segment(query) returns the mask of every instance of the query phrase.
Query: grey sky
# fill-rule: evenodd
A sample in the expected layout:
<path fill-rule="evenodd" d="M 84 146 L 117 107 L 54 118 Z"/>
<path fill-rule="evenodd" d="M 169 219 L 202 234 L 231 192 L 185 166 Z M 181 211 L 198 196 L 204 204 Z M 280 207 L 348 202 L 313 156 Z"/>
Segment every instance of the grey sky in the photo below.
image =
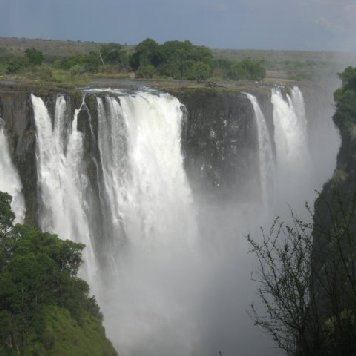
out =
<path fill-rule="evenodd" d="M 263 48 L 286 49 L 324 49 L 356 51 L 356 0 L 0 0 L 0 36 L 19 36 L 37 38 L 87 40 L 110 42 L 136 43 L 150 36 L 160 42 L 173 39 L 189 39 L 195 43 L 222 48 Z"/>

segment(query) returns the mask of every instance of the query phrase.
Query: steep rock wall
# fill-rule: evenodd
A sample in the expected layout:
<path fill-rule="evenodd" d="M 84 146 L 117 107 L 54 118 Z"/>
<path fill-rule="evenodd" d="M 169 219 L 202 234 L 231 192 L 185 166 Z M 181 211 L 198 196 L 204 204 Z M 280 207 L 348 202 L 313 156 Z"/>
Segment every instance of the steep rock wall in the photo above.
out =
<path fill-rule="evenodd" d="M 186 119 L 183 127 L 182 142 L 185 158 L 185 167 L 194 191 L 209 194 L 214 199 L 218 197 L 225 199 L 229 197 L 233 199 L 247 195 L 251 198 L 256 193 L 251 191 L 250 187 L 259 185 L 247 183 L 258 182 L 258 158 L 256 121 L 251 103 L 243 92 L 218 91 L 213 89 L 207 90 L 187 90 L 173 93 L 186 107 Z M 267 116 L 271 134 L 273 138 L 272 107 L 270 100 L 270 95 L 268 91 L 258 95 L 259 102 Z"/>
<path fill-rule="evenodd" d="M 184 105 L 185 118 L 182 129 L 182 149 L 184 153 L 187 174 L 194 191 L 203 192 L 215 198 L 230 196 L 235 198 L 244 194 L 251 194 L 247 187 L 251 179 L 258 182 L 258 159 L 256 129 L 256 124 L 252 106 L 245 94 L 238 92 L 219 91 L 214 89 L 189 89 L 172 92 Z M 101 163 L 97 145 L 98 121 L 97 96 L 102 94 L 87 93 L 83 102 L 83 95 L 79 92 L 39 91 L 27 89 L 23 90 L 2 90 L 0 92 L 0 116 L 4 119 L 7 132 L 10 139 L 10 147 L 14 162 L 19 172 L 23 185 L 23 192 L 26 203 L 26 222 L 37 223 L 37 216 L 40 207 L 38 202 L 37 183 L 34 115 L 31 103 L 31 92 L 42 97 L 52 118 L 54 117 L 56 99 L 58 95 L 64 95 L 67 103 L 68 120 L 73 118 L 75 109 L 81 108 L 78 119 L 78 129 L 84 133 L 85 156 L 86 166 L 94 201 L 98 199 L 98 180 L 101 173 L 96 166 Z M 269 93 L 258 93 L 258 99 L 266 115 L 272 133 L 272 107 L 269 101 Z M 231 196 L 231 191 L 235 192 L 237 196 Z M 70 127 L 69 121 L 65 124 Z M 105 217 L 92 217 L 96 219 Z M 101 231 L 96 232 L 102 236 Z"/>
<path fill-rule="evenodd" d="M 356 86 L 352 87 L 344 86 L 335 92 L 336 110 L 333 120 L 339 131 L 341 138 L 341 146 L 337 155 L 336 168 L 332 177 L 324 186 L 318 198 L 315 203 L 313 239 L 312 263 L 314 276 L 314 286 L 322 321 L 332 316 L 339 317 L 340 313 L 348 307 L 354 312 L 354 257 L 356 249 L 356 223 L 355 214 L 356 192 Z"/>

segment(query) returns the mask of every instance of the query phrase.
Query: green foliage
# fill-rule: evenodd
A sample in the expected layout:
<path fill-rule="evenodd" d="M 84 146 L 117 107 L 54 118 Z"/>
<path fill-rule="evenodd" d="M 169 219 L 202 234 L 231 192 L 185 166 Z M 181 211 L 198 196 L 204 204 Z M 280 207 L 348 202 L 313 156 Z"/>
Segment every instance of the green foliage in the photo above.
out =
<path fill-rule="evenodd" d="M 11 229 L 15 216 L 11 209 L 10 205 L 12 199 L 10 195 L 4 192 L 0 192 L 0 239 L 3 239 L 9 231 Z"/>
<path fill-rule="evenodd" d="M 160 50 L 160 45 L 152 39 L 148 38 L 138 44 L 135 48 L 135 50 L 130 59 L 130 65 L 133 70 L 138 70 L 140 66 L 150 65 L 154 67 L 158 67 L 162 61 Z"/>
<path fill-rule="evenodd" d="M 0 193 L 0 321 L 0 355 L 25 354 L 33 354 L 34 350 L 40 355 L 46 355 L 51 354 L 40 350 L 55 347 L 48 340 L 44 343 L 43 339 L 48 331 L 48 325 L 46 317 L 51 309 L 57 315 L 65 313 L 68 323 L 80 324 L 84 320 L 89 319 L 99 326 L 102 316 L 96 303 L 94 297 L 89 297 L 89 288 L 87 283 L 77 277 L 78 270 L 82 262 L 81 252 L 84 246 L 73 242 L 60 240 L 56 235 L 41 231 L 34 227 L 26 225 L 19 225 L 13 226 L 14 215 L 10 208 L 11 197 L 5 193 Z M 108 343 L 102 331 L 101 337 Z M 112 352 L 107 354 L 113 355 L 115 351 L 111 348 Z M 62 355 L 71 355 L 70 351 Z"/>
<path fill-rule="evenodd" d="M 29 65 L 34 66 L 41 65 L 44 59 L 44 56 L 42 52 L 34 48 L 28 48 L 25 50 L 25 54 L 28 60 Z"/>
<path fill-rule="evenodd" d="M 146 65 L 141 65 L 136 72 L 136 77 L 139 78 L 152 78 L 157 74 L 157 70 L 156 69 L 153 65 L 148 64 Z"/>
<path fill-rule="evenodd" d="M 48 82 L 53 80 L 53 72 L 50 67 L 48 67 L 46 66 L 40 70 L 38 74 L 39 74 L 39 78 L 44 81 Z"/>
<path fill-rule="evenodd" d="M 167 41 L 160 47 L 160 51 L 162 58 L 162 62 L 158 68 L 161 75 L 167 76 L 176 79 L 207 79 L 211 76 L 213 67 L 213 59 L 211 51 L 207 47 L 193 45 L 190 41 Z"/>
<path fill-rule="evenodd" d="M 83 54 L 64 58 L 55 62 L 57 68 L 67 70 L 71 70 L 74 75 L 82 74 L 86 72 L 93 72 L 91 73 L 97 72 L 98 68 L 100 64 L 100 60 L 99 53 L 92 51 L 87 54 Z"/>
<path fill-rule="evenodd" d="M 222 77 L 226 79 L 239 80 L 261 80 L 265 78 L 266 74 L 266 70 L 264 66 L 262 61 L 258 61 L 249 59 L 244 59 L 238 62 L 225 59 L 219 59 L 215 61 L 215 75 Z"/>
<path fill-rule="evenodd" d="M 266 74 L 265 68 L 263 67 L 261 62 L 255 61 L 249 60 L 251 59 L 247 59 L 240 62 L 231 65 L 227 75 L 229 79 L 238 80 L 260 80 L 264 78 Z"/>
<path fill-rule="evenodd" d="M 243 79 L 248 80 L 260 80 L 264 78 L 266 73 L 263 61 L 243 58 L 241 61 L 220 59 L 214 61 L 212 51 L 207 47 L 194 45 L 189 41 L 168 41 L 163 44 L 159 44 L 152 39 L 147 38 L 136 46 L 132 51 L 121 44 L 111 43 L 99 45 L 92 44 L 86 52 L 81 50 L 76 53 L 65 51 L 65 56 L 57 51 L 55 55 L 49 55 L 45 48 L 36 43 L 36 48 L 32 47 L 21 51 L 26 55 L 13 54 L 1 48 L 0 49 L 0 73 L 6 71 L 7 74 L 20 74 L 29 79 L 39 79 L 45 81 L 63 82 L 82 81 L 88 78 L 92 74 L 97 73 L 116 74 L 120 73 L 126 75 L 130 70 L 134 70 L 137 78 L 150 78 L 158 76 L 182 80 L 206 80 L 213 77 L 237 80 Z M 45 61 L 48 68 L 42 70 L 36 69 Z M 46 55 L 44 59 L 43 50 Z"/>
<path fill-rule="evenodd" d="M 352 126 L 356 124 L 356 68 L 351 67 L 347 67 L 342 73 L 339 73 L 339 76 L 342 81 L 342 87 L 334 92 L 334 97 L 337 109 L 334 116 L 334 120 L 338 127 L 346 133 L 348 132 L 351 133 Z"/>
<path fill-rule="evenodd" d="M 128 65 L 128 56 L 126 51 L 121 44 L 110 43 L 108 44 L 102 45 L 100 48 L 100 53 L 102 64 L 116 64 L 125 67 Z"/>
<path fill-rule="evenodd" d="M 37 66 L 41 65 L 44 59 L 42 52 L 37 50 L 34 48 L 28 48 L 24 51 L 25 56 L 21 55 L 9 55 L 3 59 L 7 61 L 7 67 L 6 72 L 9 74 L 15 74 L 29 67 L 31 68 Z"/>
<path fill-rule="evenodd" d="M 117 355 L 110 342 L 105 337 L 104 329 L 99 320 L 86 312 L 79 321 L 73 318 L 69 312 L 65 309 L 51 306 L 46 308 L 43 313 L 44 329 L 41 339 L 44 350 L 43 355 L 59 356 L 66 355 L 84 356 L 89 355 L 112 356 Z"/>
<path fill-rule="evenodd" d="M 206 79 L 210 77 L 212 73 L 213 65 L 212 53 L 208 48 L 201 46 L 195 46 L 189 41 L 170 41 L 166 42 L 162 45 L 157 44 L 153 39 L 147 39 L 137 45 L 130 61 L 131 68 L 137 71 L 137 77 L 151 77 L 154 73 L 153 68 L 155 68 L 157 73 L 162 76 L 171 77 L 175 79 L 188 79 L 192 80 L 197 79 Z"/>
<path fill-rule="evenodd" d="M 320 195 L 315 205 L 315 213 L 307 206 L 312 223 L 302 221 L 292 214 L 291 223 L 282 222 L 277 218 L 269 231 L 262 231 L 262 238 L 254 241 L 249 235 L 247 238 L 258 261 L 258 268 L 254 278 L 259 284 L 258 293 L 261 303 L 259 309 L 252 304 L 252 314 L 255 324 L 261 327 L 273 336 L 274 341 L 289 355 L 304 356 L 350 356 L 356 354 L 356 288 L 355 261 L 356 241 L 355 237 L 356 221 L 356 191 L 350 196 L 335 190 L 326 198 Z"/>
<path fill-rule="evenodd" d="M 345 90 L 355 90 L 356 92 L 356 68 L 354 67 L 348 66 L 342 73 L 338 73 L 339 76 L 342 81 L 342 89 Z"/>
<path fill-rule="evenodd" d="M 9 74 L 14 74 L 19 72 L 28 66 L 28 62 L 26 58 L 22 56 L 12 56 L 8 63 L 6 72 Z"/>

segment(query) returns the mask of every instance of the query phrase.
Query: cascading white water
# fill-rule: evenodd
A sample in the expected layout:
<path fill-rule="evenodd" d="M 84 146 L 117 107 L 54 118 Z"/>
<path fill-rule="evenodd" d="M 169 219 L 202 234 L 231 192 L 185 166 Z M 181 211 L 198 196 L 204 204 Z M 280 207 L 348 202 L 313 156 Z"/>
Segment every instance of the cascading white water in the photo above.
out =
<path fill-rule="evenodd" d="M 71 128 L 67 130 L 65 119 L 67 106 L 64 96 L 57 96 L 55 110 L 54 125 L 43 100 L 39 97 L 31 95 L 36 127 L 36 160 L 38 176 L 38 183 L 42 207 L 40 218 L 40 225 L 43 230 L 58 234 L 62 239 L 69 239 L 86 245 L 84 253 L 86 276 L 90 281 L 95 275 L 96 265 L 90 235 L 88 219 L 85 212 L 86 211 L 84 191 L 87 184 L 87 178 L 83 168 L 83 153 L 82 134 L 77 130 L 79 109 L 75 111 L 74 119 L 71 123 Z"/>
<path fill-rule="evenodd" d="M 116 98 L 110 97 L 105 98 L 97 97 L 98 111 L 98 146 L 100 154 L 101 166 L 103 173 L 103 177 L 100 198 L 102 206 L 105 210 L 104 214 L 107 218 L 106 229 L 109 233 L 111 239 L 120 239 L 122 243 L 124 239 L 123 223 L 124 225 L 123 207 L 127 198 L 125 181 L 128 173 L 126 163 L 127 159 L 126 146 L 127 137 L 126 136 L 126 130 L 121 113 L 121 108 Z M 105 108 L 104 100 L 108 104 Z M 115 259 L 112 264 L 115 268 Z"/>
<path fill-rule="evenodd" d="M 108 332 L 114 342 L 124 354 L 130 355 L 139 354 L 152 355 L 168 353 L 172 355 L 191 348 L 189 337 L 192 326 L 187 323 L 189 306 L 184 305 L 188 298 L 186 294 L 191 292 L 188 282 L 183 279 L 182 270 L 188 271 L 188 266 L 194 261 L 192 254 L 197 237 L 197 229 L 191 193 L 183 166 L 183 158 L 181 152 L 181 127 L 182 113 L 180 101 L 170 95 L 139 92 L 134 94 L 112 93 L 104 98 L 98 96 L 98 143 L 103 173 L 102 198 L 108 202 L 112 223 L 112 231 L 114 239 L 123 239 L 124 247 L 116 259 L 116 271 L 112 275 L 111 284 L 99 299 L 102 303 Z M 181 329 L 179 337 L 174 330 Z"/>
<path fill-rule="evenodd" d="M 181 152 L 181 122 L 182 116 L 181 105 L 177 99 L 168 95 L 161 94 L 159 96 L 147 93 L 140 93 L 134 96 L 127 96 L 120 98 L 123 114 L 127 126 L 128 148 L 128 162 L 131 174 L 129 185 L 130 195 L 128 217 L 131 223 L 128 234 L 134 239 L 136 244 L 154 244 L 171 246 L 176 243 L 180 244 L 185 248 L 187 244 L 193 243 L 197 233 L 190 189 L 187 180 L 183 165 L 183 158 Z"/>
<path fill-rule="evenodd" d="M 275 167 L 274 158 L 271 140 L 266 121 L 265 117 L 261 109 L 255 96 L 248 93 L 246 93 L 247 98 L 249 99 L 253 107 L 257 126 L 258 141 L 259 159 L 259 168 L 261 187 L 262 197 L 264 204 L 269 204 L 274 195 Z"/>
<path fill-rule="evenodd" d="M 299 204 L 304 204 L 305 200 L 310 199 L 314 190 L 312 179 L 313 174 L 312 167 L 308 145 L 307 128 L 307 123 L 305 113 L 305 106 L 302 94 L 298 87 L 293 87 L 290 94 L 286 94 L 285 100 L 280 89 L 272 89 L 271 101 L 273 105 L 273 119 L 275 131 L 276 156 L 277 186 L 279 191 L 277 195 L 285 202 L 289 204 L 293 202 L 295 206 Z"/>
<path fill-rule="evenodd" d="M 4 122 L 0 117 L 0 191 L 6 192 L 12 196 L 11 207 L 15 214 L 15 223 L 21 223 L 25 216 L 25 207 L 24 200 L 22 194 L 22 185 L 17 172 L 11 160 L 7 138 L 4 131 Z"/>
<path fill-rule="evenodd" d="M 147 248 L 150 244 L 171 245 L 177 242 L 177 229 L 183 232 L 178 240 L 185 240 L 189 243 L 193 243 L 197 233 L 194 215 L 192 208 L 192 197 L 184 170 L 180 144 L 181 136 L 181 120 L 182 116 L 181 105 L 177 99 L 165 94 L 155 95 L 150 93 L 140 92 L 133 95 L 122 95 L 118 97 L 108 96 L 104 99 L 98 97 L 98 111 L 99 115 L 98 136 L 98 142 L 104 176 L 105 195 L 109 202 L 114 227 L 121 221 L 130 244 L 135 244 L 141 248 Z"/>

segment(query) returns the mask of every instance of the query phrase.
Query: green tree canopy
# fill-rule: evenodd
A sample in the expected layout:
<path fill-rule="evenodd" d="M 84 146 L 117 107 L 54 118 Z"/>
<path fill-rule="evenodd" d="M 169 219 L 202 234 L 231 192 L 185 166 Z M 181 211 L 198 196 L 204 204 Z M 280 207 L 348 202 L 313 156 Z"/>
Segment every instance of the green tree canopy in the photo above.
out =
<path fill-rule="evenodd" d="M 132 69 L 137 70 L 140 66 L 144 66 L 151 65 L 155 67 L 161 64 L 162 58 L 161 60 L 160 46 L 157 42 L 152 39 L 148 38 L 136 45 L 135 50 L 130 59 L 130 65 Z"/>
<path fill-rule="evenodd" d="M 5 193 L 0 193 L 0 333 L 0 355 L 27 354 L 33 345 L 33 339 L 40 343 L 44 329 L 44 318 L 49 308 L 57 307 L 70 313 L 72 319 L 80 322 L 81 318 L 89 315 L 97 320 L 101 320 L 101 314 L 94 298 L 89 296 L 89 288 L 87 283 L 77 277 L 78 270 L 82 262 L 82 252 L 84 245 L 59 239 L 56 235 L 41 231 L 35 227 L 17 224 L 13 226 L 14 215 L 10 207 L 11 197 Z"/>
<path fill-rule="evenodd" d="M 338 73 L 339 77 L 342 81 L 342 89 L 345 90 L 349 89 L 356 90 L 356 67 L 354 67 L 348 66 L 342 73 Z"/>
<path fill-rule="evenodd" d="M 109 43 L 101 46 L 100 49 L 101 60 L 103 61 L 103 64 L 117 64 L 123 66 L 127 66 L 128 64 L 128 57 L 127 52 L 122 45 L 113 43 Z"/>
<path fill-rule="evenodd" d="M 28 61 L 29 64 L 34 66 L 39 65 L 41 65 L 44 59 L 44 56 L 42 52 L 34 48 L 27 48 L 25 51 L 25 56 L 27 57 Z"/>
<path fill-rule="evenodd" d="M 351 132 L 352 125 L 356 124 L 356 67 L 348 67 L 341 73 L 339 73 L 339 76 L 342 81 L 342 87 L 336 90 L 334 94 L 334 98 L 336 103 L 337 110 L 334 116 L 334 121 L 342 131 L 346 134 L 345 138 L 348 137 Z"/>
<path fill-rule="evenodd" d="M 213 57 L 211 52 L 207 47 L 193 45 L 190 41 L 168 41 L 161 45 L 151 39 L 146 39 L 137 45 L 133 54 L 130 60 L 131 67 L 136 71 L 139 77 L 151 77 L 156 73 L 163 76 L 171 77 L 175 79 L 206 79 L 211 76 L 213 67 Z M 157 69 L 154 72 L 153 68 Z"/>
<path fill-rule="evenodd" d="M 12 199 L 10 195 L 4 192 L 0 192 L 0 238 L 5 238 L 7 233 L 8 233 L 12 226 L 15 216 L 10 206 Z"/>

